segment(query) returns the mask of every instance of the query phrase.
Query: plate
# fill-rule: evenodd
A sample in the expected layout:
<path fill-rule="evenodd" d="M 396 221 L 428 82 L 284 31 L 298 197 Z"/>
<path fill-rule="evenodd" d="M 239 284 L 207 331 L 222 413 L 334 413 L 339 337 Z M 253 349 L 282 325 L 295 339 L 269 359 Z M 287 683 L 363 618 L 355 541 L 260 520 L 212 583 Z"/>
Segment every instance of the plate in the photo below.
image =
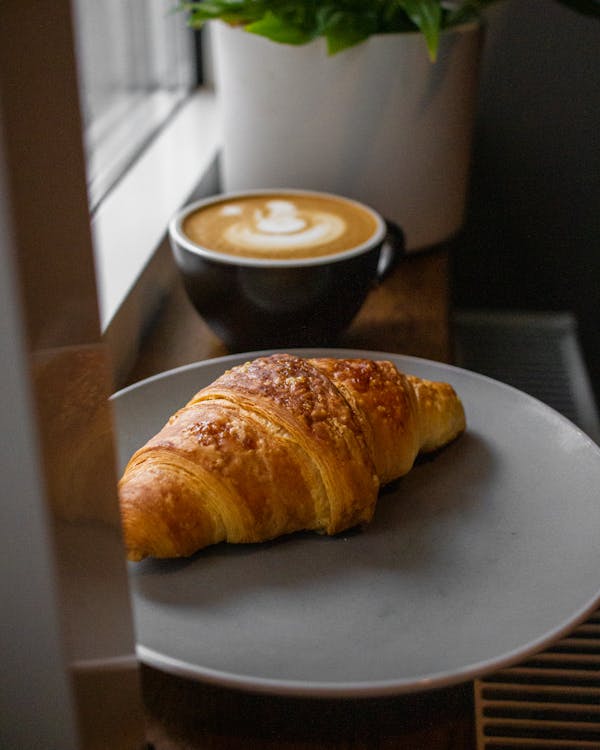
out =
<path fill-rule="evenodd" d="M 559 638 L 591 613 L 599 604 L 600 536 L 600 449 L 575 426 L 546 405 L 506 385 L 465 370 L 420 359 L 377 352 L 311 349 L 295 351 L 305 356 L 389 358 L 401 371 L 452 384 L 464 403 L 469 428 L 461 438 L 381 492 L 373 522 L 365 529 L 331 538 L 305 532 L 258 545 L 215 545 L 186 560 L 146 561 L 129 565 L 138 658 L 168 672 L 224 686 L 282 695 L 337 697 L 379 696 L 421 691 L 465 681 L 521 660 Z M 115 394 L 114 402 L 121 469 L 133 451 L 161 428 L 168 416 L 227 368 L 258 355 L 254 353 L 205 361 L 150 378 Z"/>

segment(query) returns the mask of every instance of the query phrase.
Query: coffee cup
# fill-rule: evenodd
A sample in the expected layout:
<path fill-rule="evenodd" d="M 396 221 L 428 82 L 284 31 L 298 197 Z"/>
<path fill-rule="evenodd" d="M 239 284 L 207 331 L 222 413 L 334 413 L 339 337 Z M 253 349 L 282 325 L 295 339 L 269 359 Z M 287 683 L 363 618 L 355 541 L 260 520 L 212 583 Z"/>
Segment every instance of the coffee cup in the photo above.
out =
<path fill-rule="evenodd" d="M 394 269 L 405 249 L 402 230 L 362 203 L 333 194 L 291 189 L 262 189 L 218 195 L 186 205 L 174 216 L 169 226 L 171 248 L 189 298 L 199 314 L 232 352 L 299 346 L 333 346 L 358 312 L 370 290 Z"/>

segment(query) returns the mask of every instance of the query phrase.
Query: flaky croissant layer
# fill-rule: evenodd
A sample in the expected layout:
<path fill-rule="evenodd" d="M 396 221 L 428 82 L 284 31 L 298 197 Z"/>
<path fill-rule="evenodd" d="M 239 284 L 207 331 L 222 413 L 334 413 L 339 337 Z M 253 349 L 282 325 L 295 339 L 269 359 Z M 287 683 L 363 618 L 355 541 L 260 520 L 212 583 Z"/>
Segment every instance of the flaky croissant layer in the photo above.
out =
<path fill-rule="evenodd" d="M 187 556 L 206 546 L 223 541 L 234 543 L 265 541 L 300 530 L 312 530 L 332 535 L 372 520 L 380 486 L 409 472 L 418 454 L 439 449 L 460 435 L 466 427 L 463 405 L 450 384 L 433 382 L 400 373 L 391 362 L 362 359 L 303 359 L 286 353 L 256 359 L 231 369 L 201 391 L 171 417 L 163 429 L 132 456 L 118 485 L 124 534 L 129 560 Z"/>

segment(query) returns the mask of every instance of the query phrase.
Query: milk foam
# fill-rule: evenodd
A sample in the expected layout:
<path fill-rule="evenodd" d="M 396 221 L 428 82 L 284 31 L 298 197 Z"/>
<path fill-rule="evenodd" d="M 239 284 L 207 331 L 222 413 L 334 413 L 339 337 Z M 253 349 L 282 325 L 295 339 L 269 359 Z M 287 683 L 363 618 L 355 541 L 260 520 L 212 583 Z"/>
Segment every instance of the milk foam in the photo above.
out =
<path fill-rule="evenodd" d="M 342 217 L 322 210 L 299 209 L 292 201 L 276 199 L 265 202 L 265 209 L 257 209 L 248 217 L 230 224 L 224 232 L 225 239 L 234 246 L 250 251 L 257 255 L 275 250 L 285 252 L 306 248 L 337 239 L 346 231 L 346 222 Z M 223 209 L 230 216 L 235 215 L 235 207 L 230 204 Z"/>

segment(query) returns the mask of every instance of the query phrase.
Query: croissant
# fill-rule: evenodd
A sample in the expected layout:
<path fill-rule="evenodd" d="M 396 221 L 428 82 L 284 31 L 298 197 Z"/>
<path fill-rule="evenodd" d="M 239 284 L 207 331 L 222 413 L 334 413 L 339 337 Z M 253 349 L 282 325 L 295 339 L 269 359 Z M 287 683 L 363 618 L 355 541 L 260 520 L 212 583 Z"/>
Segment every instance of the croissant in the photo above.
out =
<path fill-rule="evenodd" d="M 330 535 L 371 521 L 381 486 L 409 472 L 418 454 L 439 449 L 460 435 L 466 427 L 462 403 L 450 385 L 428 381 L 400 373 L 391 362 L 362 359 L 302 358 L 288 354 L 274 354 L 234 367 L 203 389 L 169 419 L 161 431 L 133 454 L 118 485 L 125 544 L 129 560 L 187 556 L 206 546 L 223 541 L 241 543 L 265 541 L 300 530 L 312 530 Z"/>

